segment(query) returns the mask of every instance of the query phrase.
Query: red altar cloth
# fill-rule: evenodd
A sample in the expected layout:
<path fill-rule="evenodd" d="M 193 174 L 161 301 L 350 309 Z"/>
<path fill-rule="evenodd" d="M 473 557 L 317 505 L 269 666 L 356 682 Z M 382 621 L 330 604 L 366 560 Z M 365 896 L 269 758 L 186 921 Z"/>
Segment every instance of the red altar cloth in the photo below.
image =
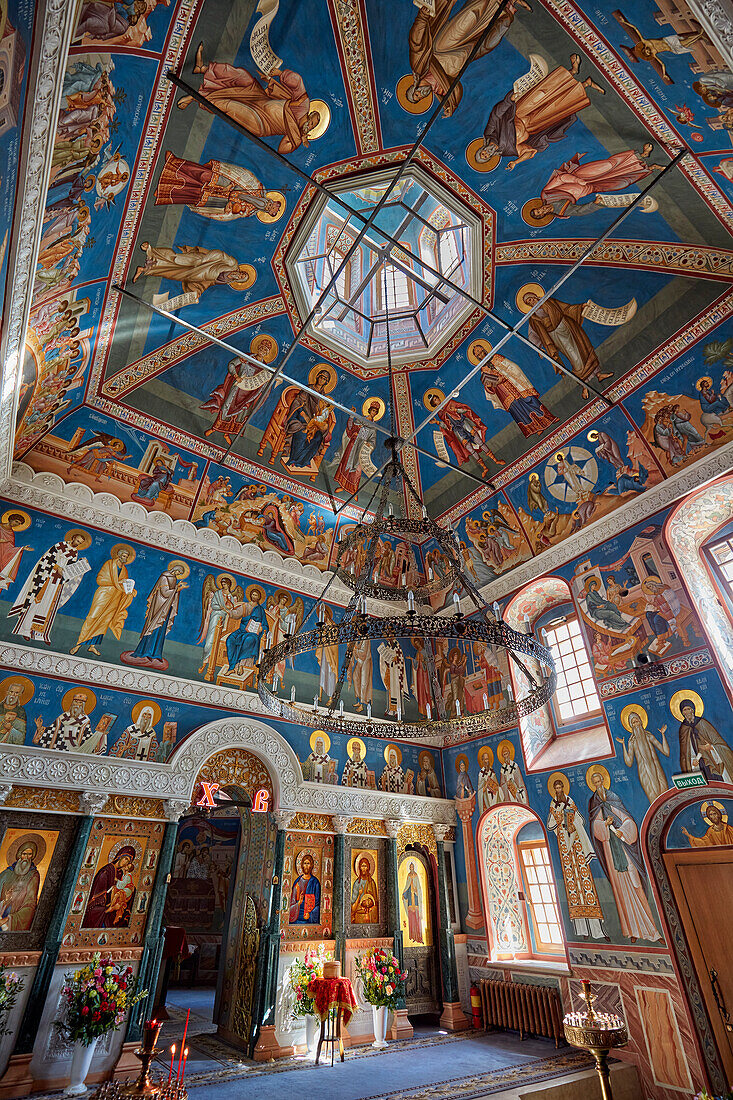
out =
<path fill-rule="evenodd" d="M 326 1017 L 331 1009 L 341 1008 L 343 1024 L 348 1024 L 357 1005 L 350 980 L 344 977 L 328 979 L 324 978 L 314 978 L 308 986 L 308 994 L 313 998 L 316 1011 L 322 1022 Z"/>

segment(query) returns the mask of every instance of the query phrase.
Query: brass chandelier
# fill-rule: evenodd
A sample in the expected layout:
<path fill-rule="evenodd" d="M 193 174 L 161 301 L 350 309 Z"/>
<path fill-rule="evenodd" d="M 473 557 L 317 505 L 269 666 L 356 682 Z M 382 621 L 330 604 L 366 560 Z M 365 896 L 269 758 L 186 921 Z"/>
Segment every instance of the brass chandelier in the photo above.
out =
<path fill-rule="evenodd" d="M 556 678 L 552 654 L 530 634 L 518 632 L 500 618 L 497 604 L 491 609 L 467 575 L 459 560 L 458 534 L 431 520 L 399 457 L 400 440 L 393 436 L 387 442 L 392 454 L 382 474 L 377 507 L 372 521 L 362 520 L 339 541 L 335 571 L 307 618 L 317 610 L 316 626 L 290 635 L 266 649 L 258 664 L 258 693 L 265 707 L 278 717 L 312 728 L 343 734 L 405 739 L 475 733 L 502 728 L 539 709 L 554 694 Z M 407 639 L 420 654 L 422 678 L 422 710 L 418 717 L 408 717 L 401 698 L 410 693 L 401 686 L 394 711 L 385 718 L 373 715 L 370 702 L 363 713 L 344 713 L 344 687 L 358 647 L 367 641 L 394 654 L 400 639 Z M 480 710 L 467 711 L 465 700 L 446 698 L 436 665 L 436 653 L 444 651 L 445 644 L 476 643 L 506 652 L 521 672 L 528 690 L 515 700 L 507 684 L 505 705 L 492 706 L 485 691 Z M 312 704 L 297 701 L 294 685 L 288 698 L 284 677 L 285 663 L 303 654 L 323 652 L 329 646 L 342 653 L 336 685 L 324 707 L 315 695 Z M 398 537 L 405 548 L 399 587 L 379 582 L 379 563 L 383 546 Z M 336 575 L 353 592 L 339 622 L 326 621 L 324 596 Z M 396 517 L 388 500 L 393 487 L 404 488 L 422 510 L 421 520 Z M 443 563 L 440 576 L 429 566 L 424 573 L 418 566 L 413 545 L 432 542 L 440 549 Z M 442 616 L 433 614 L 429 598 L 453 588 L 454 614 Z M 387 616 L 367 613 L 368 598 L 403 604 L 401 610 Z M 460 588 L 470 597 L 476 611 L 467 617 L 460 610 Z"/>

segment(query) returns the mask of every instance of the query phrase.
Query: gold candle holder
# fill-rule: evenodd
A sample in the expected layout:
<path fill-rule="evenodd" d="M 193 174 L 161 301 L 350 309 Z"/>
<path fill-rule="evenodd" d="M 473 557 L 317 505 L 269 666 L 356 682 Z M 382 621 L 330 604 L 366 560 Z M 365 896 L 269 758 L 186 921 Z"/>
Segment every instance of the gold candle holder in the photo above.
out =
<path fill-rule="evenodd" d="M 599 1077 L 603 1100 L 613 1100 L 607 1059 L 609 1050 L 627 1045 L 629 1037 L 624 1021 L 612 1014 L 598 1013 L 594 1008 L 595 995 L 591 989 L 590 980 L 582 980 L 583 991 L 581 997 L 587 1006 L 584 1012 L 568 1013 L 563 1020 L 564 1031 L 566 1040 L 570 1045 L 587 1050 L 593 1055 L 596 1071 Z"/>
<path fill-rule="evenodd" d="M 151 1081 L 149 1073 L 151 1063 L 157 1052 L 157 1041 L 163 1023 L 153 1020 L 144 1022 L 141 1047 L 134 1054 L 141 1062 L 141 1072 L 135 1080 L 123 1083 L 120 1090 L 120 1097 L 139 1097 L 151 1100 L 160 1100 L 163 1089 L 163 1082 L 160 1078 L 155 1082 Z"/>

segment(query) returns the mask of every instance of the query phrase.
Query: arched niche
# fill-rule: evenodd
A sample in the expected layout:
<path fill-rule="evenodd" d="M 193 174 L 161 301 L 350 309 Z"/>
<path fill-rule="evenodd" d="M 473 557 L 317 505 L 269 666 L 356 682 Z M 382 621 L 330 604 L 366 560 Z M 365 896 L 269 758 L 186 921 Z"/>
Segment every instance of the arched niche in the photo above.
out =
<path fill-rule="evenodd" d="M 664 536 L 678 571 L 685 584 L 693 606 L 718 657 L 722 673 L 729 690 L 733 693 L 733 624 L 718 597 L 710 572 L 701 552 L 704 543 L 733 518 L 733 477 L 726 477 L 691 494 L 677 506 L 667 519 L 664 529 Z"/>
<path fill-rule="evenodd" d="M 528 960 L 535 957 L 530 936 L 528 915 L 524 909 L 529 904 L 522 900 L 524 893 L 516 843 L 518 835 L 529 823 L 537 824 L 547 848 L 547 836 L 544 823 L 530 807 L 517 803 L 504 803 L 488 809 L 480 818 L 477 826 L 476 839 L 479 862 L 479 874 L 490 958 L 494 961 Z M 563 953 L 556 956 L 556 961 L 568 964 L 566 947 L 563 939 Z M 556 886 L 552 880 L 558 917 L 560 912 Z"/>

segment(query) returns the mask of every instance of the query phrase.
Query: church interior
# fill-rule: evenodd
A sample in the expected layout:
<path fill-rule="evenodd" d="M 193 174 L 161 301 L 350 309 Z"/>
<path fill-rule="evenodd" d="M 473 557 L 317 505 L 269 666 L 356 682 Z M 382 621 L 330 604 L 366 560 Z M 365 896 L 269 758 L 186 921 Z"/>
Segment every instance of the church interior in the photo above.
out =
<path fill-rule="evenodd" d="M 732 0 L 75 0 L 0 0 L 0 1097 L 190 1100 L 311 1095 L 317 1100 L 596 1100 L 709 1100 L 733 1096 L 733 70 Z"/>

